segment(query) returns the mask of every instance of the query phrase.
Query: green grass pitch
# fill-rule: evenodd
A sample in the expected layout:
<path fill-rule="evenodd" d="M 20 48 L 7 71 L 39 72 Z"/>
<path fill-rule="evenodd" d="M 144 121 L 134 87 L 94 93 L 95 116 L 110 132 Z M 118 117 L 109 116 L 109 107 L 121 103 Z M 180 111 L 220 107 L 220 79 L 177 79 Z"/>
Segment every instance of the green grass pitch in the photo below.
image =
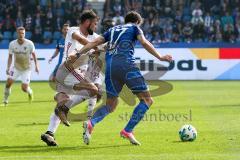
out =
<path fill-rule="evenodd" d="M 21 91 L 19 83 L 14 84 L 10 98 L 10 104 L 6 107 L 0 106 L 0 159 L 19 160 L 39 159 L 68 160 L 78 159 L 91 160 L 96 159 L 115 160 L 131 160 L 133 159 L 142 160 L 146 159 L 151 160 L 198 160 L 202 159 L 207 160 L 240 160 L 240 81 L 168 81 L 174 88 L 167 94 L 154 97 L 154 103 L 144 119 L 135 130 L 136 138 L 143 144 L 140 146 L 131 146 L 128 141 L 120 138 L 119 133 L 127 122 L 126 114 L 130 115 L 134 107 L 121 100 L 116 111 L 110 115 L 94 128 L 91 144 L 87 146 L 82 142 L 82 122 L 72 122 L 71 127 L 66 127 L 61 124 L 55 136 L 59 145 L 58 147 L 48 147 L 40 139 L 40 134 L 46 131 L 50 115 L 55 105 L 53 99 L 54 91 L 50 89 L 47 82 L 32 82 L 31 85 L 33 89 L 35 97 L 35 101 L 30 105 L 27 101 L 27 95 Z M 198 136 L 195 142 L 179 142 L 178 131 L 183 124 L 191 124 L 198 130 Z M 86 109 L 86 102 L 76 108 L 71 112 L 75 113 L 84 112 Z M 0 89 L 3 93 L 4 84 L 0 83 Z M 153 85 L 151 88 L 157 87 Z M 2 93 L 0 97 L 2 100 Z"/>

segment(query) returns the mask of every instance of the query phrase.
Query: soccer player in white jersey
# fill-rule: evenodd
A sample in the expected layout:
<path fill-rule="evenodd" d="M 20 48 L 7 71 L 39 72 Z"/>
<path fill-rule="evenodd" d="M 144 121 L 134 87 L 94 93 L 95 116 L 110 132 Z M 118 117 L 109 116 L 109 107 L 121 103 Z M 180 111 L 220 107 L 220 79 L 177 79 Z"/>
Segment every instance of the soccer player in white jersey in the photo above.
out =
<path fill-rule="evenodd" d="M 71 125 L 67 120 L 67 114 L 70 109 L 85 100 L 85 99 L 89 99 L 88 112 L 88 117 L 91 117 L 93 109 L 96 104 L 97 99 L 97 95 L 99 90 L 97 87 L 102 85 L 103 78 L 100 74 L 101 66 L 97 64 L 97 60 L 89 59 L 89 54 L 81 55 L 76 55 L 77 51 L 81 49 L 84 45 L 96 38 L 98 35 L 94 32 L 96 29 L 98 21 L 97 15 L 92 11 L 84 11 L 80 18 L 81 23 L 79 27 L 70 27 L 66 37 L 65 46 L 65 55 L 67 55 L 66 60 L 59 68 L 56 75 L 56 80 L 57 84 L 56 87 L 57 93 L 55 96 L 55 100 L 57 101 L 57 105 L 53 113 L 51 114 L 50 121 L 47 132 L 41 135 L 41 139 L 49 146 L 56 146 L 57 144 L 54 138 L 54 134 L 56 131 L 61 121 L 67 126 Z M 74 60 L 79 59 L 76 61 Z"/>
<path fill-rule="evenodd" d="M 22 90 L 28 94 L 29 99 L 30 103 L 33 99 L 33 92 L 29 85 L 30 81 L 31 71 L 31 58 L 33 58 L 35 65 L 35 70 L 38 74 L 39 73 L 39 69 L 35 52 L 35 47 L 32 41 L 25 38 L 25 28 L 23 27 L 18 27 L 17 29 L 17 33 L 18 39 L 11 41 L 9 45 L 9 53 L 7 67 L 6 73 L 8 77 L 5 88 L 4 95 L 4 99 L 3 101 L 4 105 L 8 105 L 8 98 L 11 92 L 11 87 L 15 80 L 19 78 L 22 82 L 22 87 L 21 85 Z M 14 62 L 12 67 L 12 61 Z"/>

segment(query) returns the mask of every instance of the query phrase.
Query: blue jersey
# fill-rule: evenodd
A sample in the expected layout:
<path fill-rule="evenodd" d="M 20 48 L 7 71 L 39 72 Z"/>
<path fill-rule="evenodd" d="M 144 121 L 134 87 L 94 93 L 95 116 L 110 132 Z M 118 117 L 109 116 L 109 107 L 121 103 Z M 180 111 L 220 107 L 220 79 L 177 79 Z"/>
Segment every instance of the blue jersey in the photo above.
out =
<path fill-rule="evenodd" d="M 59 57 L 58 62 L 53 72 L 53 76 L 56 76 L 56 73 L 58 69 L 62 62 L 64 54 L 65 39 L 66 38 L 61 37 L 63 38 L 61 38 L 57 41 L 56 48 L 57 49 L 59 50 Z"/>
<path fill-rule="evenodd" d="M 105 40 L 105 42 L 108 42 L 108 45 L 106 55 L 106 61 L 108 61 L 113 55 L 117 55 L 118 54 L 120 56 L 125 57 L 125 60 L 130 63 L 134 63 L 135 60 L 134 55 L 134 47 L 137 40 L 137 36 L 140 34 L 143 34 L 142 30 L 136 25 L 134 24 L 124 24 L 126 25 L 121 25 L 110 28 L 108 31 L 103 34 L 103 36 Z"/>
<path fill-rule="evenodd" d="M 62 62 L 63 57 L 64 55 L 63 56 L 64 52 L 65 40 L 65 38 L 61 37 L 63 38 L 61 38 L 57 41 L 56 48 L 57 49 L 59 50 L 59 55 L 58 64 L 61 64 Z"/>
<path fill-rule="evenodd" d="M 121 91 L 123 86 L 126 84 L 129 89 L 135 94 L 142 92 L 147 91 L 148 88 L 143 76 L 141 74 L 135 63 L 134 52 L 134 47 L 137 40 L 137 36 L 144 33 L 142 31 L 138 26 L 134 24 L 124 24 L 126 25 L 121 25 L 111 28 L 106 32 L 103 35 L 105 42 L 108 42 L 107 52 L 105 57 L 106 61 L 105 74 L 105 80 L 107 96 L 109 98 L 113 97 L 117 97 Z"/>

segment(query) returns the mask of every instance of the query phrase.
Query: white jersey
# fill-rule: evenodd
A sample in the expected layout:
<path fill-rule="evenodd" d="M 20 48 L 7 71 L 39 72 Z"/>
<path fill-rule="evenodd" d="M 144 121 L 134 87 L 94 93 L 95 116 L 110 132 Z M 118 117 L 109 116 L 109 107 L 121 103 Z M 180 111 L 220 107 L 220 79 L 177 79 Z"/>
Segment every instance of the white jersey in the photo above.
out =
<path fill-rule="evenodd" d="M 34 51 L 35 53 L 35 47 L 32 41 L 25 39 L 23 44 L 19 44 L 17 40 L 14 40 L 10 42 L 9 47 L 9 53 L 10 55 L 14 55 L 14 68 L 15 68 L 20 71 L 22 71 L 26 70 L 31 69 L 31 55 Z"/>
<path fill-rule="evenodd" d="M 103 85 L 102 84 L 102 83 L 104 79 L 103 72 L 102 73 L 103 65 L 103 61 L 100 59 L 97 60 L 97 61 L 92 57 L 90 57 L 88 64 L 88 69 L 85 76 L 87 80 L 95 84 Z"/>
<path fill-rule="evenodd" d="M 67 57 L 75 54 L 85 46 L 81 44 L 78 41 L 72 38 L 72 34 L 75 33 L 77 34 L 85 37 L 81 32 L 79 27 L 70 27 L 68 31 L 65 40 L 64 55 L 64 57 L 66 61 Z M 84 77 L 88 69 L 89 55 L 88 53 L 83 55 L 83 54 L 74 62 L 77 63 L 75 66 L 79 66 L 79 69 L 75 69 L 75 72 Z M 65 82 L 66 84 L 75 83 L 79 83 L 79 81 L 74 80 L 73 75 L 70 74 L 70 75 L 66 77 Z M 92 34 L 94 35 L 89 35 L 85 38 L 90 42 L 97 38 L 99 35 L 95 33 Z M 94 51 L 95 50 L 91 50 L 90 52 Z M 90 79 L 92 79 L 91 77 Z"/>
<path fill-rule="evenodd" d="M 64 55 L 65 60 L 64 58 L 65 61 L 67 57 L 71 55 L 73 55 L 77 53 L 77 51 L 81 50 L 81 47 L 82 49 L 84 45 L 81 44 L 76 40 L 72 38 L 72 34 L 75 33 L 79 35 L 84 36 L 81 32 L 79 27 L 70 27 L 67 33 L 65 41 Z M 88 61 L 89 59 L 88 54 L 84 55 L 81 55 L 81 59 L 80 57 L 79 62 L 80 68 L 87 68 Z M 85 38 L 90 42 L 97 38 L 99 35 L 95 33 L 92 34 L 94 35 L 89 35 Z"/>

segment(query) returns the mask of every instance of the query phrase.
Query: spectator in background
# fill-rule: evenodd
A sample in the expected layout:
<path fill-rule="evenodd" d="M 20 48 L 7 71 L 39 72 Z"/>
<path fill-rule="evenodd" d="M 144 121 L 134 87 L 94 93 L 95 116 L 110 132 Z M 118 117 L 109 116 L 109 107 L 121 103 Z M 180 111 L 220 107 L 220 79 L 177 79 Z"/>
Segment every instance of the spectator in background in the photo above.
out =
<path fill-rule="evenodd" d="M 35 27 L 34 29 L 32 38 L 33 42 L 38 43 L 42 43 L 43 42 L 42 37 L 42 29 L 39 27 Z"/>
<path fill-rule="evenodd" d="M 113 22 L 116 24 L 114 25 L 119 25 L 124 24 L 124 17 L 120 15 L 120 11 L 117 11 L 116 14 L 117 15 L 113 17 Z"/>
<path fill-rule="evenodd" d="M 184 41 L 189 43 L 192 42 L 192 38 L 193 30 L 190 23 L 188 22 L 186 22 L 185 26 L 183 27 L 182 34 L 183 32 Z"/>
<path fill-rule="evenodd" d="M 204 21 L 202 17 L 203 13 L 201 9 L 200 10 L 200 6 L 196 1 L 196 6 L 192 12 L 192 17 L 191 21 L 193 28 L 193 36 L 194 40 L 199 42 L 203 41 L 204 27 Z"/>
<path fill-rule="evenodd" d="M 16 21 L 16 27 L 19 27 L 24 26 L 24 20 L 22 16 L 22 12 L 20 11 L 18 11 Z"/>
<path fill-rule="evenodd" d="M 56 7 L 54 11 L 54 15 L 57 15 L 57 17 L 61 17 L 64 16 L 64 12 L 65 14 L 64 9 L 62 6 L 62 5 L 61 1 L 56 1 Z M 60 29 L 61 31 L 61 27 L 60 25 Z"/>
<path fill-rule="evenodd" d="M 212 17 L 211 17 L 209 12 L 207 12 L 204 19 L 204 26 L 206 33 L 209 33 L 210 31 L 211 26 L 213 26 L 213 22 L 214 22 Z"/>
<path fill-rule="evenodd" d="M 119 0 L 115 0 L 115 2 L 112 9 L 114 13 L 119 12 L 121 13 L 123 9 L 122 8 L 121 1 Z"/>
<path fill-rule="evenodd" d="M 154 37 L 161 37 L 161 42 L 169 41 L 180 42 L 186 41 L 185 40 L 186 35 L 182 32 L 184 27 L 186 29 L 190 29 L 185 26 L 186 22 L 191 22 L 190 28 L 192 28 L 193 32 L 190 39 L 194 42 L 203 40 L 207 42 L 218 41 L 224 38 L 224 42 L 228 38 L 224 35 L 234 28 L 234 38 L 235 42 L 239 36 L 239 22 L 240 0 L 157 0 L 105 0 L 104 19 L 112 19 L 118 24 L 122 24 L 122 17 L 126 11 L 132 9 L 142 13 L 144 19 L 143 30 L 146 35 L 146 38 L 151 39 Z M 43 33 L 45 29 L 51 32 L 59 31 L 62 25 L 67 22 L 72 25 L 77 25 L 79 22 L 79 15 L 83 9 L 87 9 L 92 8 L 91 3 L 89 3 L 85 0 L 37 0 L 27 1 L 29 3 L 24 3 L 25 1 L 21 0 L 11 0 L 9 1 L 0 1 L 0 25 L 2 34 L 5 30 L 5 23 L 13 25 L 10 23 L 6 23 L 6 18 L 9 14 L 11 18 L 11 22 L 14 21 L 16 26 L 25 26 L 26 30 L 33 33 L 37 30 Z M 171 20 L 171 26 L 166 27 L 168 18 Z M 158 32 L 157 34 L 153 28 L 158 28 Z M 177 27 L 181 25 L 183 25 L 180 30 Z M 219 27 L 218 25 L 220 19 L 221 24 Z M 15 30 L 14 26 L 11 30 Z M 43 34 L 39 37 L 43 38 Z M 231 28 L 227 26 L 232 25 Z"/>
<path fill-rule="evenodd" d="M 199 6 L 195 6 L 197 7 L 193 10 L 192 15 L 191 23 L 194 25 L 203 24 L 204 22 L 202 17 L 203 13 L 201 9 L 200 10 Z"/>
<path fill-rule="evenodd" d="M 240 42 L 240 11 L 238 11 L 235 18 L 235 26 L 236 40 L 238 42 Z"/>
<path fill-rule="evenodd" d="M 56 31 L 60 31 L 61 30 L 61 26 L 62 26 L 64 22 L 63 23 L 63 19 L 59 13 L 57 13 L 57 16 L 54 23 L 54 28 Z"/>
<path fill-rule="evenodd" d="M 182 22 L 182 10 L 177 10 L 176 12 L 174 21 L 177 22 Z"/>
<path fill-rule="evenodd" d="M 231 25 L 230 23 L 226 25 L 226 29 L 223 34 L 223 40 L 226 42 L 234 43 L 235 41 L 234 30 L 233 25 Z"/>
<path fill-rule="evenodd" d="M 40 13 L 36 13 L 36 15 L 34 21 L 34 27 L 38 27 L 42 28 L 42 21 Z"/>
<path fill-rule="evenodd" d="M 181 22 L 177 22 L 173 27 L 173 34 L 172 41 L 174 42 L 178 42 L 182 41 L 182 36 L 181 38 L 182 32 L 182 23 Z"/>
<path fill-rule="evenodd" d="M 33 20 L 31 14 L 27 14 L 27 16 L 25 20 L 25 26 L 26 30 L 31 30 L 33 27 Z"/>
<path fill-rule="evenodd" d="M 222 33 L 219 31 L 217 31 L 215 35 L 215 42 L 222 42 L 223 38 L 222 37 Z"/>
<path fill-rule="evenodd" d="M 197 8 L 201 8 L 201 4 L 202 5 L 200 1 L 199 0 L 195 0 L 191 3 L 191 7 L 190 8 L 192 12 Z"/>
<path fill-rule="evenodd" d="M 4 19 L 0 25 L 0 29 L 5 31 L 9 31 L 12 32 L 16 30 L 16 24 L 14 20 L 10 17 L 10 14 L 7 14 L 5 19 Z"/>
<path fill-rule="evenodd" d="M 222 17 L 221 18 L 221 24 L 224 31 L 228 30 L 228 26 L 231 25 L 233 26 L 234 25 L 234 21 L 232 16 L 230 16 L 229 12 L 226 12 L 224 16 Z"/>

